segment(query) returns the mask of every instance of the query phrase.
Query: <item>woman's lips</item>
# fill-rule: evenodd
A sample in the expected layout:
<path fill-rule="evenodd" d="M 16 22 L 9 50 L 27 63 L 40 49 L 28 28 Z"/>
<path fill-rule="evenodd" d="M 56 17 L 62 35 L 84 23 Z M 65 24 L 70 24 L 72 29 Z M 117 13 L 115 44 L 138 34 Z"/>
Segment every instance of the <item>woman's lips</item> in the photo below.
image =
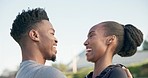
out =
<path fill-rule="evenodd" d="M 92 54 L 91 53 L 92 49 L 91 48 L 87 48 L 86 51 L 86 55 Z"/>
<path fill-rule="evenodd" d="M 86 51 L 87 52 L 91 52 L 93 50 L 91 48 L 87 48 Z"/>

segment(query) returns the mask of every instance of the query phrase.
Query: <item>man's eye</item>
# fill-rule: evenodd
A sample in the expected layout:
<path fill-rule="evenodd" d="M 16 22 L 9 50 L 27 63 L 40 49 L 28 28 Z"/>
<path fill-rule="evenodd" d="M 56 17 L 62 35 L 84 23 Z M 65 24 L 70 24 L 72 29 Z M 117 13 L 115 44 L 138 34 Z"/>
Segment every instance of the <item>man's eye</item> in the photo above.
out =
<path fill-rule="evenodd" d="M 54 33 L 50 33 L 53 35 L 54 35 Z"/>

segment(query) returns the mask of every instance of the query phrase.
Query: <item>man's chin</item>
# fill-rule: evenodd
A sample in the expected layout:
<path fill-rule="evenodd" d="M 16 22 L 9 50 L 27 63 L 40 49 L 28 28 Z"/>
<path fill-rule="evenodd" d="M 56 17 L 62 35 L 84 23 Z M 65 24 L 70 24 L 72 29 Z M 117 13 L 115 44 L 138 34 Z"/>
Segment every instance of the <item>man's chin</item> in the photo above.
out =
<path fill-rule="evenodd" d="M 56 60 L 56 56 L 53 56 L 51 59 L 51 61 L 55 62 Z"/>

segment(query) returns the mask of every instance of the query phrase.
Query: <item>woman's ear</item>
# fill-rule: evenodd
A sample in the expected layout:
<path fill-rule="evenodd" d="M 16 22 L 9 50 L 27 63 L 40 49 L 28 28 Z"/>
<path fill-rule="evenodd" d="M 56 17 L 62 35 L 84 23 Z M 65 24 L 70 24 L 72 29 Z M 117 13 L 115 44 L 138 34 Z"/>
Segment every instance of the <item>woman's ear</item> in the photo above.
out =
<path fill-rule="evenodd" d="M 29 31 L 29 37 L 34 41 L 39 41 L 39 34 L 36 30 L 32 29 Z"/>
<path fill-rule="evenodd" d="M 116 38 L 116 36 L 114 35 L 110 36 L 108 36 L 106 43 L 108 45 L 112 43 Z"/>

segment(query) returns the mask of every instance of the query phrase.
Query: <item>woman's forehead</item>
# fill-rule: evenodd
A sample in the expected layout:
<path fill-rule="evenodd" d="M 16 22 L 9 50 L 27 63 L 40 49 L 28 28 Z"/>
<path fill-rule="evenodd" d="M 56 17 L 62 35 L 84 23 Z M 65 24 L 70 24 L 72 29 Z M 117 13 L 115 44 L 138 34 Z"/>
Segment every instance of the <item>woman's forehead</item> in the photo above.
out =
<path fill-rule="evenodd" d="M 99 24 L 94 26 L 89 30 L 88 35 L 89 35 L 93 33 L 103 35 L 105 34 L 105 30 L 103 26 L 104 25 Z"/>
<path fill-rule="evenodd" d="M 88 31 L 90 32 L 95 31 L 99 31 L 102 30 L 100 31 L 104 30 L 103 24 L 98 24 L 94 26 Z"/>

